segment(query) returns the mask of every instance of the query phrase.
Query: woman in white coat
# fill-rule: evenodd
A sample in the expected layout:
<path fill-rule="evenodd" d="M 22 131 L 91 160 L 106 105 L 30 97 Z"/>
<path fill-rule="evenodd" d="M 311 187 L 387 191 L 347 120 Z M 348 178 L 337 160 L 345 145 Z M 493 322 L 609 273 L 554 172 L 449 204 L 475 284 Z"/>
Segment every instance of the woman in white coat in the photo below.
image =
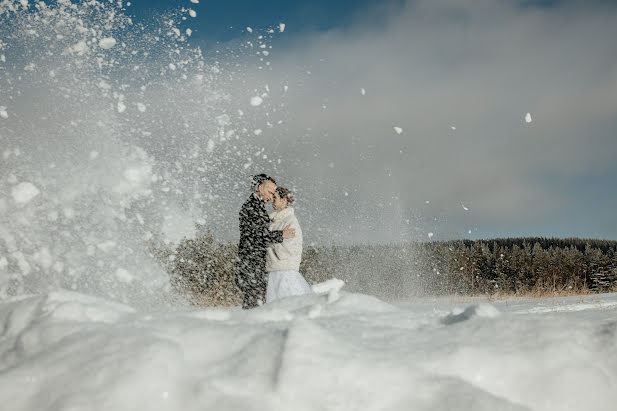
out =
<path fill-rule="evenodd" d="M 273 206 L 275 210 L 270 216 L 271 223 L 270 230 L 281 230 L 289 225 L 295 230 L 295 237 L 286 239 L 281 243 L 273 244 L 267 248 L 266 261 L 266 269 L 268 273 L 268 279 L 266 295 L 266 302 L 271 302 L 278 299 L 290 296 L 311 293 L 312 289 L 299 272 L 302 253 L 302 232 L 292 206 L 294 200 L 293 193 L 289 190 L 278 186 L 273 197 Z"/>

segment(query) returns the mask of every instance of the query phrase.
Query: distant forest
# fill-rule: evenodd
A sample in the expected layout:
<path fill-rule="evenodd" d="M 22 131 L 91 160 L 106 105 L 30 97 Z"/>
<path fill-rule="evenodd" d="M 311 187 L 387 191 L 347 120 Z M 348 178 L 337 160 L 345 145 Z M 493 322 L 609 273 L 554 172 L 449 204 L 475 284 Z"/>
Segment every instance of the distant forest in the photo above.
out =
<path fill-rule="evenodd" d="M 386 300 L 404 299 L 416 296 L 438 295 L 528 295 L 580 294 L 617 291 L 617 241 L 570 238 L 566 239 L 548 238 L 505 238 L 486 240 L 463 240 L 440 242 L 415 242 L 406 244 L 335 246 L 309 246 L 304 249 L 300 271 L 311 284 L 335 277 L 345 281 L 347 290 L 375 295 Z M 220 305 L 237 304 L 241 297 L 233 285 L 236 244 L 217 242 L 211 233 L 206 231 L 194 239 L 183 239 L 174 250 L 161 243 L 153 244 L 153 252 L 169 274 L 173 289 L 191 298 L 195 304 Z"/>

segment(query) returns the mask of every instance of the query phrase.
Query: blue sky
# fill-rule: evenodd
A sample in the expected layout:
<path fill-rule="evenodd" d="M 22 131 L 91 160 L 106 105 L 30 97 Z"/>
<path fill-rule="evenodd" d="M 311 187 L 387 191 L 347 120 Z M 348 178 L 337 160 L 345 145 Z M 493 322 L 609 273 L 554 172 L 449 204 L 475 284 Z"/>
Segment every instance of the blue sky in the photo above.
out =
<path fill-rule="evenodd" d="M 268 130 L 256 142 L 278 150 L 274 154 L 288 160 L 272 173 L 285 176 L 307 197 L 320 200 L 303 211 L 311 225 L 327 231 L 338 224 L 344 241 L 367 237 L 379 241 L 405 239 L 421 226 L 420 233 L 434 232 L 434 238 L 529 236 L 588 237 L 617 239 L 617 120 L 617 49 L 611 39 L 617 38 L 615 1 L 528 1 L 512 2 L 492 0 L 430 1 L 239 1 L 201 0 L 198 5 L 187 1 L 136 0 L 128 11 L 140 18 L 179 6 L 195 9 L 198 16 L 185 22 L 194 32 L 190 42 L 207 50 L 223 43 L 247 38 L 246 25 L 258 30 L 285 22 L 286 32 L 273 38 L 272 70 L 247 73 L 254 87 L 290 85 L 285 104 L 288 120 L 283 128 Z M 232 92 L 241 99 L 247 99 L 245 83 Z M 526 125 L 523 119 L 527 111 L 533 112 L 533 123 Z M 399 135 L 392 132 L 393 125 L 405 130 Z M 359 89 L 366 88 L 367 95 L 360 98 Z M 401 221 L 411 221 L 410 227 L 401 227 Z M 365 227 L 357 227 L 357 219 L 366 222 Z"/>
<path fill-rule="evenodd" d="M 140 18 L 160 13 L 161 11 L 185 7 L 193 9 L 198 13 L 198 18 L 190 22 L 194 32 L 194 36 L 208 45 L 217 41 L 223 42 L 231 40 L 242 35 L 246 26 L 257 28 L 270 26 L 282 22 L 288 25 L 289 35 L 296 35 L 313 31 L 323 31 L 343 28 L 350 25 L 357 14 L 378 6 L 401 7 L 405 2 L 401 0 L 338 0 L 334 1 L 324 0 L 299 0 L 295 1 L 281 0 L 258 1 L 252 0 L 202 0 L 199 4 L 194 4 L 189 1 L 165 0 L 134 0 L 128 9 L 130 13 Z M 378 20 L 373 22 L 378 25 Z"/>

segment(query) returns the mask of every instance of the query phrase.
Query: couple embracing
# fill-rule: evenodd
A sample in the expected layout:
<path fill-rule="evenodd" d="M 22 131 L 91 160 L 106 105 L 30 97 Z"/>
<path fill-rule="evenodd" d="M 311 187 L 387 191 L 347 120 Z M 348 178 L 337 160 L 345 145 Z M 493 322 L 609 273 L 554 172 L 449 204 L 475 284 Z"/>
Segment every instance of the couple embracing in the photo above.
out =
<path fill-rule="evenodd" d="M 244 292 L 243 309 L 250 309 L 286 296 L 310 293 L 311 288 L 299 272 L 302 252 L 302 233 L 293 208 L 294 197 L 290 190 L 277 186 L 273 178 L 264 174 L 253 176 L 252 193 L 242 206 L 239 216 L 240 233 L 235 278 L 236 286 Z M 268 216 L 264 205 L 272 200 L 274 212 Z"/>

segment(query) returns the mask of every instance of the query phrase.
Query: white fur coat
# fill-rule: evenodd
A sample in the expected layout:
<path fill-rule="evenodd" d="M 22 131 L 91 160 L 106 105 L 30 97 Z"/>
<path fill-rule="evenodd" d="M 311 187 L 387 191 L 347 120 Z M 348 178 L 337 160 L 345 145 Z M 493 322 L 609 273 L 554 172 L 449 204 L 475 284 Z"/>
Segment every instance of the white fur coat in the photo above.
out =
<path fill-rule="evenodd" d="M 283 210 L 276 211 L 270 214 L 271 225 L 269 230 L 282 230 L 288 225 L 295 230 L 295 237 L 290 239 L 284 239 L 282 243 L 274 244 L 267 249 L 266 262 L 266 270 L 269 272 L 284 270 L 290 270 L 299 271 L 302 254 L 302 232 L 297 219 L 294 214 L 294 208 L 288 207 Z"/>

